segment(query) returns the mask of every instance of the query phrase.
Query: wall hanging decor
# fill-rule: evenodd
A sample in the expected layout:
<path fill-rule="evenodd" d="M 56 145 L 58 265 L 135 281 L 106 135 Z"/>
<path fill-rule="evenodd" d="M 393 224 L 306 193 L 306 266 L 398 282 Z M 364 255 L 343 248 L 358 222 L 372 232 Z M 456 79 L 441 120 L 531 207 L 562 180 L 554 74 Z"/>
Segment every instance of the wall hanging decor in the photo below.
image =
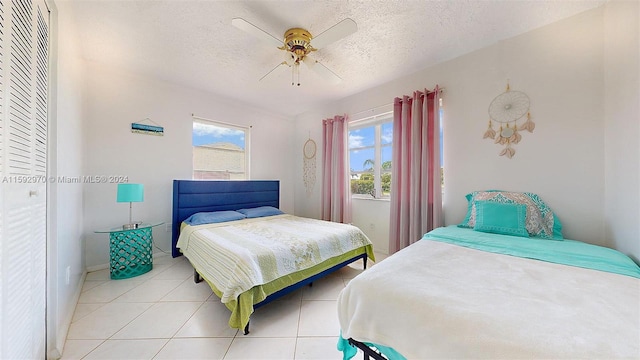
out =
<path fill-rule="evenodd" d="M 316 181 L 316 157 L 317 147 L 315 141 L 309 138 L 305 143 L 303 147 L 303 179 L 307 194 L 307 195 L 311 195 Z"/>
<path fill-rule="evenodd" d="M 488 111 L 490 117 L 487 131 L 483 135 L 484 140 L 488 138 L 494 140 L 494 143 L 506 146 L 498 155 L 512 158 L 515 154 L 515 149 L 511 146 L 520 142 L 522 138 L 519 131 L 526 130 L 532 133 L 536 125 L 531 120 L 529 109 L 530 103 L 529 97 L 523 92 L 511 90 L 508 82 L 505 92 L 495 97 L 489 106 Z M 499 123 L 499 128 L 496 132 L 493 127 L 493 122 Z M 519 125 L 516 123 L 520 120 L 525 118 L 526 114 L 526 121 Z"/>
<path fill-rule="evenodd" d="M 133 133 L 146 134 L 148 135 L 163 136 L 164 132 L 164 128 L 150 119 L 146 118 L 141 121 L 137 123 L 131 123 L 131 130 Z"/>

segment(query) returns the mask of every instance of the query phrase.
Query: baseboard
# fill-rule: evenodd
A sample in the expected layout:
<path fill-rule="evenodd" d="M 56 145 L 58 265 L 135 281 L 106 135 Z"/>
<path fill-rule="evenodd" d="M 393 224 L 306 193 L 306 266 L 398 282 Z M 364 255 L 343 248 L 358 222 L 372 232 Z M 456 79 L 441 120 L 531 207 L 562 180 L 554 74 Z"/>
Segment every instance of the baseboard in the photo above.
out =
<path fill-rule="evenodd" d="M 77 305 L 82 292 L 82 290 L 88 271 L 84 271 L 80 278 L 75 291 L 72 301 L 67 305 L 66 318 L 60 322 L 60 326 L 57 331 L 56 348 L 47 354 L 47 359 L 51 360 L 55 360 L 60 359 L 63 353 L 66 340 L 70 326 L 72 322 L 75 311 Z"/>
<path fill-rule="evenodd" d="M 107 269 L 109 269 L 109 265 L 110 266 L 107 262 L 107 264 L 103 264 L 92 266 L 86 268 L 86 273 L 91 272 Z"/>
<path fill-rule="evenodd" d="M 164 252 L 154 252 L 153 254 L 153 258 L 156 259 L 166 257 L 171 257 L 171 254 Z"/>

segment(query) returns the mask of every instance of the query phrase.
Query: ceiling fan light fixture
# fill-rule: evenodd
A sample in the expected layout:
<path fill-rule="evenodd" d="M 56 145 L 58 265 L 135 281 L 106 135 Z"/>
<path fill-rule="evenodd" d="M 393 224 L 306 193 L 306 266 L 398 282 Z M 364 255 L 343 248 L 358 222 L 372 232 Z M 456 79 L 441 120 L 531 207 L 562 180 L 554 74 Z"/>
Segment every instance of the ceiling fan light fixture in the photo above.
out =
<path fill-rule="evenodd" d="M 315 50 L 311 45 L 312 36 L 308 30 L 300 28 L 292 28 L 285 31 L 284 36 L 284 45 L 283 49 L 296 55 L 296 63 L 299 63 L 300 60 L 303 60 L 306 55 Z"/>

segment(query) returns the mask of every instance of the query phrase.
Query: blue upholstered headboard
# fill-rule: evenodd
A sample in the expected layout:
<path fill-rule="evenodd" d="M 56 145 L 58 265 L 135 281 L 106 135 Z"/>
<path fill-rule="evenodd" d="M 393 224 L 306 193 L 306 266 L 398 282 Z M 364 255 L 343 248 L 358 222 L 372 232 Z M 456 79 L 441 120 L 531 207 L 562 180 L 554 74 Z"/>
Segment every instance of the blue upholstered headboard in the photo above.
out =
<path fill-rule="evenodd" d="M 192 214 L 199 212 L 205 212 L 229 210 L 237 210 L 243 208 L 249 208 L 261 206 L 271 206 L 279 208 L 279 180 L 219 181 L 181 180 L 174 180 L 173 185 L 172 235 L 172 256 L 176 257 L 182 255 L 176 247 L 181 223 Z"/>

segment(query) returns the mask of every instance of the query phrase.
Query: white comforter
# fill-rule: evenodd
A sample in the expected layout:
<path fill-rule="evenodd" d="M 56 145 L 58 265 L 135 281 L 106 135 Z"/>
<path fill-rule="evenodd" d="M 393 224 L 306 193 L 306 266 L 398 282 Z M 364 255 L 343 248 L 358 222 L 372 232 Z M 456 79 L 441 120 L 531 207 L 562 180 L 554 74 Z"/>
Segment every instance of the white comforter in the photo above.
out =
<path fill-rule="evenodd" d="M 324 261 L 365 246 L 371 247 L 371 242 L 362 231 L 355 226 L 294 216 L 286 214 L 221 223 L 183 227 L 176 245 L 203 277 L 212 283 L 222 293 L 221 300 L 223 304 L 236 299 L 239 295 L 257 285 L 262 285 L 281 277 L 310 268 Z"/>
<path fill-rule="evenodd" d="M 338 298 L 338 314 L 343 337 L 392 347 L 408 359 L 472 358 L 510 359 L 535 358 L 541 359 L 572 358 L 606 359 L 617 358 L 640 358 L 640 279 L 599 271 L 486 252 L 434 241 L 421 240 L 374 266 L 351 281 Z"/>

